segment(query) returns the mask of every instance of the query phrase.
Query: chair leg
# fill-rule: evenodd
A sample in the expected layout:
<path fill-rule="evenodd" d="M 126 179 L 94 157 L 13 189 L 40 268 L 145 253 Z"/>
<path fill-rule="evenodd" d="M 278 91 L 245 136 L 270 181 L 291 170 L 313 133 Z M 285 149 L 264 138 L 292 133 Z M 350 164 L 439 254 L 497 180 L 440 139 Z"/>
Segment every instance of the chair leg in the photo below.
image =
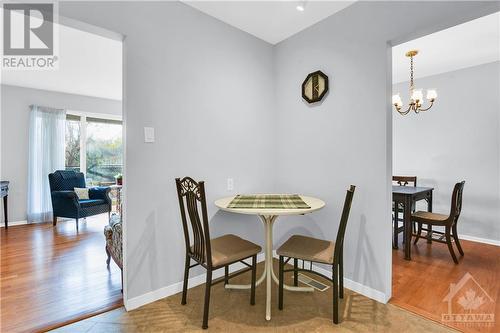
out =
<path fill-rule="evenodd" d="M 447 226 L 445 230 L 446 241 L 448 246 L 448 248 L 455 264 L 458 264 L 458 261 L 454 252 L 452 245 L 450 231 L 451 233 L 451 227 L 449 227 Z"/>
<path fill-rule="evenodd" d="M 181 304 L 184 305 L 186 304 L 187 293 L 187 289 L 189 276 L 189 271 L 190 257 L 186 255 L 185 264 L 184 279 L 183 284 L 183 288 Z"/>
<path fill-rule="evenodd" d="M 339 282 L 339 298 L 343 299 L 344 298 L 343 275 L 343 251 L 341 251 L 340 255 L 338 268 Z"/>
<path fill-rule="evenodd" d="M 108 268 L 109 268 L 110 262 L 110 253 L 106 245 L 105 249 L 107 256 L 106 263 Z"/>
<path fill-rule="evenodd" d="M 54 214 L 53 219 L 53 226 L 56 226 L 57 222 L 57 218 Z"/>
<path fill-rule="evenodd" d="M 452 229 L 453 233 L 453 237 L 455 241 L 455 243 L 458 249 L 461 256 L 464 256 L 464 253 L 459 240 L 457 230 L 457 226 L 455 223 Z"/>
<path fill-rule="evenodd" d="M 255 254 L 252 258 L 252 268 L 251 287 L 251 294 L 250 303 L 251 305 L 255 305 L 255 297 L 256 279 L 256 271 L 257 261 L 257 257 Z"/>
<path fill-rule="evenodd" d="M 418 223 L 418 227 L 417 234 L 415 239 L 414 244 L 417 244 L 418 241 L 421 236 L 422 228 L 422 224 L 420 223 Z"/>
<path fill-rule="evenodd" d="M 283 308 L 283 296 L 284 276 L 284 258 L 285 257 L 281 256 L 279 258 L 279 298 L 278 296 L 279 302 L 279 310 L 282 310 Z M 295 262 L 296 258 L 295 260 L 294 258 L 294 264 Z"/>
<path fill-rule="evenodd" d="M 212 271 L 211 269 L 207 269 L 206 282 L 205 290 L 205 294 L 204 311 L 202 328 L 207 330 L 208 326 L 208 316 L 209 312 L 210 296 L 212 280 Z"/>
<path fill-rule="evenodd" d="M 338 315 L 339 309 L 338 310 L 339 305 L 339 297 L 338 293 L 339 289 L 338 280 L 338 272 L 335 266 L 338 266 L 336 264 L 332 265 L 332 271 L 333 291 L 333 323 L 338 325 L 339 321 Z"/>
<path fill-rule="evenodd" d="M 427 224 L 427 230 L 428 228 L 426 239 L 427 237 L 427 243 L 432 243 L 432 224 Z"/>
<path fill-rule="evenodd" d="M 121 269 L 121 293 L 123 293 L 123 269 Z"/>
<path fill-rule="evenodd" d="M 398 249 L 398 213 L 397 209 L 396 209 L 393 221 L 393 249 Z"/>
<path fill-rule="evenodd" d="M 224 283 L 224 285 L 227 285 L 229 282 L 229 265 L 227 265 L 223 268 L 225 268 Z"/>
<path fill-rule="evenodd" d="M 78 224 L 79 220 L 80 219 L 76 218 L 76 229 L 78 233 L 79 227 L 79 222 Z"/>
<path fill-rule="evenodd" d="M 296 258 L 294 258 L 294 286 L 298 286 L 298 259 Z"/>

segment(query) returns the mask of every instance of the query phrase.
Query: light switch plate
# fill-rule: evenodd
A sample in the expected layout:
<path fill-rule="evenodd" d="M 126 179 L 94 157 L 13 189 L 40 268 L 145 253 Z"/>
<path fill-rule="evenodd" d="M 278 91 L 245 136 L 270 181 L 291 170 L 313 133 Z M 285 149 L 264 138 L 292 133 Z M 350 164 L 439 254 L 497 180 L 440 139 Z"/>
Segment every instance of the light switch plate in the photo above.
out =
<path fill-rule="evenodd" d="M 234 182 L 233 178 L 227 178 L 227 190 L 229 191 L 233 191 L 234 189 Z"/>
<path fill-rule="evenodd" d="M 152 127 L 144 127 L 144 142 L 147 143 L 151 143 L 155 142 L 155 137 L 154 128 Z"/>

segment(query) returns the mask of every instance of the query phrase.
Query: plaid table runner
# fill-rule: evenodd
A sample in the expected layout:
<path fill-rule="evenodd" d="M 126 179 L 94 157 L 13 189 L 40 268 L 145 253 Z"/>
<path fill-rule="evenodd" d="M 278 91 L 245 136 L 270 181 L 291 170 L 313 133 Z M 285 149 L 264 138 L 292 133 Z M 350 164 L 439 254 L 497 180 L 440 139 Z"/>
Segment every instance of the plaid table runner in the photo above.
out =
<path fill-rule="evenodd" d="M 285 195 L 238 195 L 229 203 L 228 208 L 238 208 L 271 209 L 307 209 L 312 208 L 303 201 L 299 195 Z"/>

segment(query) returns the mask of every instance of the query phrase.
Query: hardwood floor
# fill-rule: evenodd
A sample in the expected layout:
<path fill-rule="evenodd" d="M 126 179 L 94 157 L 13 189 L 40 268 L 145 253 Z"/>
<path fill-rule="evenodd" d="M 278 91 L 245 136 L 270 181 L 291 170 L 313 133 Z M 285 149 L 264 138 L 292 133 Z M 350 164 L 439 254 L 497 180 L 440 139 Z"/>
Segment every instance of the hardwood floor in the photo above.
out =
<path fill-rule="evenodd" d="M 26 332 L 41 331 L 83 318 L 107 310 L 116 308 L 122 305 L 121 283 L 121 271 L 111 260 L 109 271 L 106 265 L 105 241 L 102 228 L 107 224 L 107 213 L 97 216 L 87 218 L 86 222 L 81 218 L 78 233 L 77 233 L 74 220 L 59 221 L 56 227 L 49 223 L 14 226 L 0 230 L 1 270 L 0 300 L 1 304 L 1 332 Z"/>
<path fill-rule="evenodd" d="M 317 291 L 310 293 L 284 291 L 284 307 L 282 311 L 278 310 L 276 284 L 272 289 L 272 317 L 270 321 L 265 320 L 265 286 L 261 285 L 256 288 L 256 305 L 250 306 L 249 290 L 226 290 L 222 283 L 212 287 L 209 317 L 208 330 L 201 330 L 204 294 L 204 284 L 188 290 L 186 305 L 181 305 L 181 293 L 159 300 L 129 312 L 121 308 L 61 328 L 53 331 L 59 333 L 84 333 L 135 332 L 215 332 L 244 333 L 249 332 L 296 333 L 309 332 L 343 332 L 347 333 L 360 332 L 451 333 L 455 331 L 390 304 L 382 304 L 346 289 L 344 299 L 340 304 L 340 325 L 332 324 L 332 287 L 323 292 Z M 250 279 L 249 272 L 233 278 L 232 283 L 249 283 Z M 263 269 L 264 263 L 259 263 L 257 269 L 259 276 Z M 291 284 L 291 274 L 286 274 L 287 283 Z M 277 271 L 277 260 L 274 264 Z"/>
<path fill-rule="evenodd" d="M 460 240 L 466 256 L 460 258 L 458 266 L 454 264 L 446 245 L 437 243 L 427 244 L 426 240 L 420 240 L 417 245 L 412 245 L 412 261 L 405 261 L 401 245 L 399 250 L 393 250 L 393 296 L 390 302 L 403 308 L 438 322 L 442 322 L 442 314 L 448 313 L 448 302 L 444 300 L 450 289 L 450 284 L 457 284 L 465 276 L 464 285 L 460 284 L 459 289 L 452 299 L 451 307 L 454 314 L 463 314 L 468 312 L 463 308 L 464 300 L 472 301 L 476 299 L 476 303 L 470 301 L 468 309 L 470 313 L 493 314 L 497 323 L 487 324 L 469 321 L 474 317 L 467 317 L 468 323 L 450 322 L 445 324 L 464 332 L 500 332 L 500 247 L 470 241 Z"/>

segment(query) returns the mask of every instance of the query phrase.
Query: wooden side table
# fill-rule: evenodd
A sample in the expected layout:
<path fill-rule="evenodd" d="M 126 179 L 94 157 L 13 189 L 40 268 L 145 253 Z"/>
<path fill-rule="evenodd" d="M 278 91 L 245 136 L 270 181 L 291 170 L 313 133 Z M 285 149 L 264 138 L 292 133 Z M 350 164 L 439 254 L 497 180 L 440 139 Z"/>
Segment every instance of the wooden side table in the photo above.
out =
<path fill-rule="evenodd" d="M 8 226 L 8 195 L 9 185 L 9 181 L 0 181 L 0 189 L 1 187 L 0 193 L 0 197 L 3 198 L 4 214 L 5 222 L 5 227 L 7 230 Z"/>

